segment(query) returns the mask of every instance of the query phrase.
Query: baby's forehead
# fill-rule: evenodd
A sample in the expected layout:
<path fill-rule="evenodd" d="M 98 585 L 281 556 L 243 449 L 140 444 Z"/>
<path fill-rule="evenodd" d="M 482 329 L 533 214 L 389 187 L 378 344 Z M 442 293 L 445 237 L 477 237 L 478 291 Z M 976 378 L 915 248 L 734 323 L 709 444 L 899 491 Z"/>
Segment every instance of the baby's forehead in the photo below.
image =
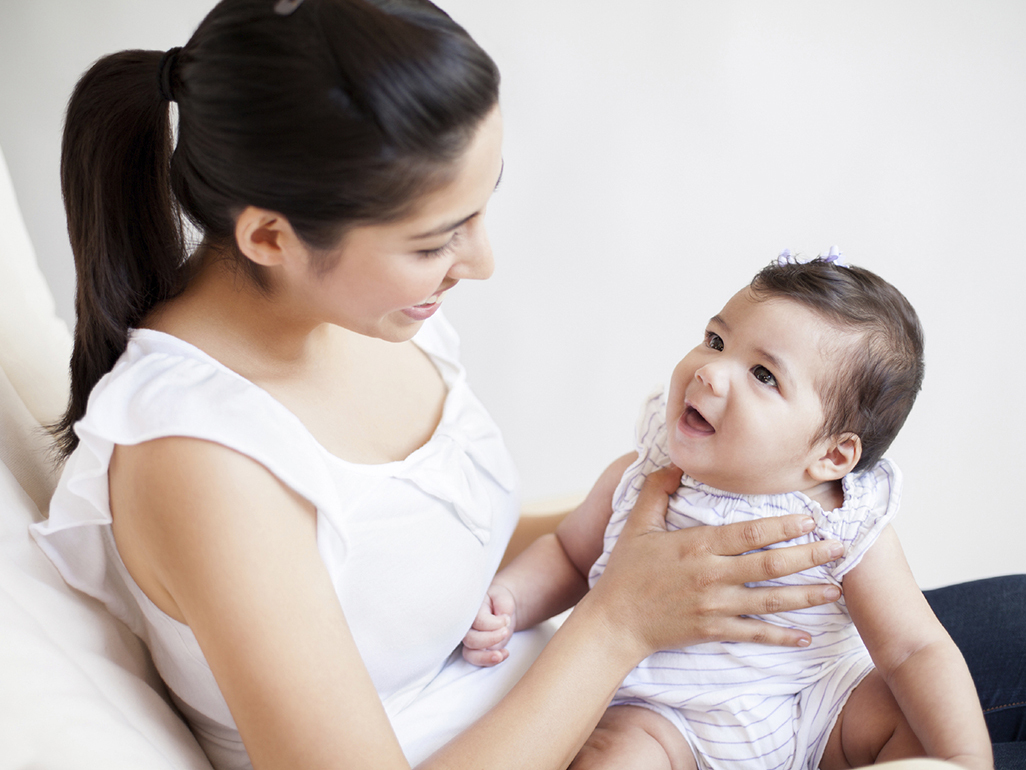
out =
<path fill-rule="evenodd" d="M 839 377 L 846 368 L 840 365 L 864 339 L 865 335 L 856 330 L 843 326 L 820 310 L 792 298 L 774 295 L 757 295 L 746 287 L 733 296 L 720 312 L 709 321 L 712 326 L 720 326 L 726 331 L 746 337 L 755 348 L 789 364 L 793 375 L 809 379 L 817 384 Z"/>
<path fill-rule="evenodd" d="M 816 342 L 822 336 L 852 338 L 857 336 L 852 329 L 843 326 L 824 312 L 806 303 L 787 296 L 755 294 L 749 287 L 745 287 L 733 296 L 712 320 L 728 327 L 736 325 L 746 333 L 771 337 L 775 335 L 783 340 L 792 339 L 808 342 Z"/>

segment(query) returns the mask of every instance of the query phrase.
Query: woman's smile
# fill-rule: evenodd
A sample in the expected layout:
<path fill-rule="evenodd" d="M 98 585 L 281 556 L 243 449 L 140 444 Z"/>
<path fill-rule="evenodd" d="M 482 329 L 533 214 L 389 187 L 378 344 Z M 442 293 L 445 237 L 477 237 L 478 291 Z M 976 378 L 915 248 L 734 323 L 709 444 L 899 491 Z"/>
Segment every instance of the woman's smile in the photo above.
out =
<path fill-rule="evenodd" d="M 437 291 L 424 302 L 404 309 L 403 312 L 412 319 L 417 320 L 424 320 L 430 317 L 440 306 L 445 296 L 449 290 L 455 286 L 458 281 L 453 281 Z"/>

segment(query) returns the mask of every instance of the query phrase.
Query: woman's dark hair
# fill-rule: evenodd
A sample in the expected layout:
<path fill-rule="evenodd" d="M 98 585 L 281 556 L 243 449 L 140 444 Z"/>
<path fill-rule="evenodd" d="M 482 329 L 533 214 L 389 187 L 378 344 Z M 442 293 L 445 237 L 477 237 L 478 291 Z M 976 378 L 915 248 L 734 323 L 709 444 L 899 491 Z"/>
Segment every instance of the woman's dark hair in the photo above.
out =
<path fill-rule="evenodd" d="M 332 267 L 325 254 L 353 224 L 395 220 L 407 214 L 420 196 L 445 182 L 480 123 L 497 103 L 499 76 L 494 63 L 464 30 L 428 0 L 305 0 L 287 16 L 275 0 L 224 0 L 212 10 L 185 46 L 176 52 L 126 51 L 100 59 L 80 80 L 68 105 L 62 151 L 62 186 L 77 274 L 76 322 L 70 405 L 54 431 L 61 458 L 78 445 L 73 426 L 84 415 L 90 391 L 126 348 L 129 332 L 155 305 L 182 292 L 189 277 L 189 256 L 183 216 L 195 225 L 205 243 L 234 258 L 260 288 L 268 288 L 260 268 L 239 254 L 234 241 L 235 218 L 249 205 L 279 212 L 322 260 L 319 269 Z M 170 122 L 169 97 L 178 103 L 177 145 Z"/>
<path fill-rule="evenodd" d="M 854 266 L 840 266 L 825 260 L 817 259 L 803 264 L 771 264 L 757 274 L 749 286 L 756 299 L 783 298 L 798 302 L 819 314 L 841 331 L 855 335 L 853 340 L 840 339 L 838 350 L 829 351 L 837 367 L 828 380 L 818 384 L 826 420 L 817 440 L 851 433 L 860 436 L 863 455 L 854 470 L 859 471 L 876 465 L 904 424 L 922 384 L 924 372 L 924 336 L 917 314 L 906 298 L 892 285 L 870 271 Z"/>

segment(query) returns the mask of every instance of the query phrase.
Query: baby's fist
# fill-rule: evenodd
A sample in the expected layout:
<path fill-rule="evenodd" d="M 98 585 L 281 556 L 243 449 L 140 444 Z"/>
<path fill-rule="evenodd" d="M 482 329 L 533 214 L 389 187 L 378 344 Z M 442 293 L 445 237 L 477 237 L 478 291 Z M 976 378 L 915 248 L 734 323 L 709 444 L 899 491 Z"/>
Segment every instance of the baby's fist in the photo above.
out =
<path fill-rule="evenodd" d="M 509 652 L 505 647 L 515 629 L 516 604 L 512 593 L 504 587 L 493 584 L 489 588 L 470 630 L 463 639 L 463 656 L 470 663 L 483 667 L 492 666 L 502 662 L 508 657 Z"/>

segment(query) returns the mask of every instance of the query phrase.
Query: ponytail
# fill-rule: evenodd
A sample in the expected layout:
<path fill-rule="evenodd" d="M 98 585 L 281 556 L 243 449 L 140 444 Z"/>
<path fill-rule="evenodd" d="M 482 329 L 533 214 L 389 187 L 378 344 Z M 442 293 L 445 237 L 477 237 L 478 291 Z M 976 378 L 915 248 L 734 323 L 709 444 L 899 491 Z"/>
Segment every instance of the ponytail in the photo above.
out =
<path fill-rule="evenodd" d="M 125 51 L 100 59 L 78 82 L 68 105 L 62 147 L 61 182 L 77 279 L 75 335 L 71 364 L 71 395 L 67 412 L 54 429 L 60 457 L 66 457 L 79 443 L 72 426 L 84 415 L 90 391 L 124 351 L 129 332 L 156 304 L 180 292 L 186 255 L 181 214 L 170 187 L 169 170 L 173 141 L 169 118 L 169 105 L 161 93 L 160 71 L 161 51 Z"/>

